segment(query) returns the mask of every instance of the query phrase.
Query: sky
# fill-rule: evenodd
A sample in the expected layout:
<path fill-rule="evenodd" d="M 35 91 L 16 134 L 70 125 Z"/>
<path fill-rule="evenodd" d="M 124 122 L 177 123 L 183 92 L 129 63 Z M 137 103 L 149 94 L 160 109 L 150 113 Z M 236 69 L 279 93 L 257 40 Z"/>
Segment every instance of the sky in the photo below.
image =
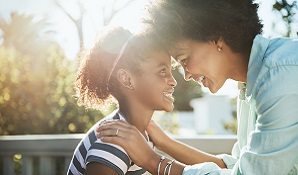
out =
<path fill-rule="evenodd" d="M 66 54 L 70 59 L 74 59 L 79 49 L 79 44 L 77 33 L 74 25 L 70 19 L 58 8 L 53 4 L 54 0 L 0 0 L 0 19 L 2 18 L 9 19 L 9 14 L 14 11 L 26 14 L 33 14 L 36 16 L 36 20 L 45 17 L 47 18 L 51 29 L 55 31 L 55 37 L 58 42 L 64 49 Z M 84 32 L 85 44 L 87 48 L 91 47 L 97 31 L 102 27 L 102 23 L 98 22 L 102 19 L 102 14 L 107 14 L 109 11 L 103 12 L 100 10 L 104 3 L 107 7 L 111 6 L 112 0 L 101 1 L 95 0 L 84 0 L 86 10 L 86 14 L 84 22 Z M 142 16 L 143 10 L 147 0 L 137 0 L 132 3 L 128 7 L 121 10 L 113 19 L 109 25 L 120 25 L 134 32 L 138 31 L 141 27 L 140 17 Z M 260 18 L 263 20 L 264 28 L 264 36 L 275 37 L 280 36 L 284 34 L 286 30 L 285 26 L 281 23 L 278 23 L 278 28 L 273 31 L 272 28 L 272 22 L 281 20 L 281 17 L 276 15 L 272 10 L 272 4 L 274 4 L 275 0 L 256 0 L 256 2 L 260 3 L 259 14 Z M 222 88 L 214 95 L 229 95 L 230 97 L 234 97 L 238 94 L 237 89 L 237 83 L 232 80 L 228 80 Z M 79 15 L 77 12 L 78 7 L 74 5 L 75 0 L 59 0 L 60 4 L 67 8 L 68 12 L 74 17 Z M 119 0 L 118 6 L 125 2 L 125 0 Z M 204 88 L 203 89 L 206 93 L 210 93 L 208 89 Z M 294 28 L 298 30 L 297 24 Z"/>

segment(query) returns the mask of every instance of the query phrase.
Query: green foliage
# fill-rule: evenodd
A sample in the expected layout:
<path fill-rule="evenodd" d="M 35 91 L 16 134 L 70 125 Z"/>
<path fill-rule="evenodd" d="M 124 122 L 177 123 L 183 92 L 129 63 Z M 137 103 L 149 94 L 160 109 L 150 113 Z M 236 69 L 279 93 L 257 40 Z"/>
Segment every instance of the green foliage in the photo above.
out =
<path fill-rule="evenodd" d="M 68 60 L 54 45 L 52 48 L 48 48 L 47 58 L 36 58 L 32 56 L 19 53 L 13 49 L 0 48 L 0 109 L 0 113 L 1 117 L 0 122 L 1 126 L 0 134 L 13 134 L 54 133 L 83 132 L 90 127 L 90 123 L 93 123 L 99 119 L 95 116 L 102 114 L 92 110 L 86 112 L 84 107 L 78 107 L 74 96 L 73 84 L 76 67 L 73 61 Z"/>
<path fill-rule="evenodd" d="M 18 17 L 12 18 L 10 23 L 4 23 L 2 20 L 0 27 L 4 33 L 3 38 L 3 46 L 0 46 L 0 124 L 0 135 L 15 134 L 57 133 L 84 132 L 103 116 L 101 112 L 93 110 L 86 111 L 84 107 L 79 107 L 76 102 L 74 95 L 73 83 L 75 79 L 76 65 L 75 61 L 67 59 L 59 45 L 52 41 L 44 39 L 46 34 L 39 30 L 43 29 L 38 22 L 37 29 L 31 17 L 20 15 L 14 15 Z M 9 30 L 9 28 L 13 28 L 17 26 L 19 30 Z M 27 43 L 35 43 L 33 46 Z M 22 35 L 16 31 L 21 31 Z M 22 38 L 24 35 L 26 39 Z"/>
<path fill-rule="evenodd" d="M 298 11 L 297 1 L 289 1 L 288 3 L 288 0 L 277 0 L 273 6 L 273 10 L 277 11 L 281 16 L 287 28 L 287 32 L 285 35 L 286 37 L 290 37 L 291 35 L 292 29 L 291 24 L 295 22 L 294 17 L 295 16 L 297 11 Z M 296 30 L 296 35 L 298 35 L 298 33 Z"/>

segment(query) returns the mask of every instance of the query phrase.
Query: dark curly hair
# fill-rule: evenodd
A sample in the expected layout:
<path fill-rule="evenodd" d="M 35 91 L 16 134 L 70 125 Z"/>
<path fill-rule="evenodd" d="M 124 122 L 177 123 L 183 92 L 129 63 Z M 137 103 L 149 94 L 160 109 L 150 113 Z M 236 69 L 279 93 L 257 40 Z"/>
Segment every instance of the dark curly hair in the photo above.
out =
<path fill-rule="evenodd" d="M 76 82 L 75 83 L 76 95 L 79 105 L 85 105 L 86 108 L 103 108 L 115 101 L 115 95 L 120 93 L 117 88 L 119 85 L 116 76 L 114 76 L 118 69 L 122 68 L 127 70 L 136 75 L 141 76 L 142 72 L 140 64 L 149 59 L 151 52 L 166 51 L 153 32 L 144 31 L 141 33 L 132 36 L 131 32 L 121 27 L 107 27 L 99 32 L 99 36 L 95 43 L 94 47 L 89 51 L 84 51 L 79 55 L 80 61 L 79 68 L 77 72 Z M 116 66 L 110 79 L 108 79 L 112 66 L 122 47 L 127 40 L 128 42 L 125 50 Z"/>
<path fill-rule="evenodd" d="M 258 5 L 253 3 L 252 0 L 157 0 L 153 0 L 147 7 L 148 15 L 143 18 L 143 22 L 153 26 L 160 34 L 168 40 L 168 45 L 170 46 L 181 39 L 189 39 L 201 41 L 218 41 L 219 37 L 222 37 L 226 44 L 235 52 L 249 54 L 254 39 L 256 35 L 261 33 L 263 25 L 261 23 L 257 13 Z"/>

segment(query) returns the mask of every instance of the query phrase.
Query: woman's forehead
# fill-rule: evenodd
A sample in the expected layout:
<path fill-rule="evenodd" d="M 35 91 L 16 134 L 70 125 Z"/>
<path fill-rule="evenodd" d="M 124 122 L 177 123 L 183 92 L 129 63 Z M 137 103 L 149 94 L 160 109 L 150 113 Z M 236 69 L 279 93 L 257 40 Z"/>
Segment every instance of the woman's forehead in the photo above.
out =
<path fill-rule="evenodd" d="M 176 42 L 172 48 L 171 48 L 169 52 L 172 57 L 176 59 L 178 57 L 181 55 L 186 54 L 191 48 L 191 41 L 187 40 L 181 40 L 183 41 Z"/>

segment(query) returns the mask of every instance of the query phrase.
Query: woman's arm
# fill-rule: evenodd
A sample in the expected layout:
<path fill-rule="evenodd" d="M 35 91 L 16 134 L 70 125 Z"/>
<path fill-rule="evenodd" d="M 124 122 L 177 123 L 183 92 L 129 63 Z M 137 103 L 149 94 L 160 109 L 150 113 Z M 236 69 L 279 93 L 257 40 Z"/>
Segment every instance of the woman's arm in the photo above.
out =
<path fill-rule="evenodd" d="M 151 149 L 144 138 L 138 130 L 137 128 L 131 125 L 126 122 L 120 121 L 112 121 L 100 126 L 97 130 L 100 133 L 96 136 L 102 139 L 102 141 L 111 143 L 119 145 L 124 148 L 134 163 L 144 168 L 153 174 L 158 174 L 158 165 L 160 161 L 161 155 L 158 154 Z M 221 160 L 203 153 L 196 150 L 178 142 L 174 142 L 167 144 L 169 145 L 174 144 L 174 146 L 169 146 L 168 150 L 174 154 L 174 158 L 181 160 L 185 160 L 193 156 L 204 156 L 198 159 L 191 158 L 196 163 L 202 163 L 197 161 L 212 160 L 221 162 Z M 171 168 L 171 172 L 175 172 L 175 174 L 181 174 L 186 166 L 186 165 L 179 162 L 175 161 Z M 171 159 L 167 159 L 161 163 L 160 174 L 162 174 L 165 169 L 167 163 Z M 118 136 L 115 135 L 115 130 L 119 129 Z M 179 156 L 186 157 L 184 158 L 179 158 Z M 182 149 L 183 151 L 178 150 Z"/>
<path fill-rule="evenodd" d="M 96 130 L 100 133 L 96 136 L 102 139 L 102 141 L 111 143 L 116 144 L 124 148 L 134 163 L 141 167 L 145 168 L 148 171 L 153 174 L 158 174 L 158 167 L 161 157 L 162 156 L 152 150 L 142 135 L 135 126 L 131 125 L 126 122 L 120 121 L 112 121 L 105 124 L 106 125 L 102 125 Z M 182 174 L 182 172 L 185 167 L 185 165 L 176 161 L 175 161 L 171 167 L 171 172 L 175 172 L 175 174 Z M 166 165 L 170 160 L 168 158 L 161 162 L 160 169 L 160 174 L 164 174 L 164 172 Z M 117 137 L 115 134 L 115 130 L 119 129 Z"/>
<path fill-rule="evenodd" d="M 212 162 L 216 163 L 219 167 L 224 168 L 226 168 L 226 166 L 224 162 L 218 157 L 214 155 L 201 151 L 187 145 L 176 140 L 171 140 L 171 142 L 168 142 L 167 147 L 162 150 L 163 151 L 171 156 L 177 160 L 184 163 L 188 165 L 190 165 L 207 162 Z"/>
<path fill-rule="evenodd" d="M 147 128 L 148 133 L 153 142 L 158 149 L 166 153 L 175 159 L 185 164 L 190 165 L 206 162 L 212 162 L 216 163 L 219 167 L 223 168 L 227 168 L 224 162 L 219 158 L 214 155 L 206 153 L 202 151 L 196 149 L 176 140 L 171 139 L 168 135 L 166 135 L 160 127 L 160 126 L 153 121 L 151 121 Z"/>

